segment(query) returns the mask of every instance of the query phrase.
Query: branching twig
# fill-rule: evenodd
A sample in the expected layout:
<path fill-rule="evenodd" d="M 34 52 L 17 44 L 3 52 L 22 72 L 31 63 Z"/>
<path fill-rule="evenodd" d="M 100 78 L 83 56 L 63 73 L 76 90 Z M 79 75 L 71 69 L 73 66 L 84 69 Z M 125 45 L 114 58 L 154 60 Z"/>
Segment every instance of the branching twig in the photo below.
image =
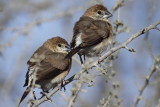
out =
<path fill-rule="evenodd" d="M 124 0 L 117 0 L 117 2 L 115 6 L 114 5 L 111 11 L 113 13 L 118 9 L 123 6 L 124 2 Z"/>
<path fill-rule="evenodd" d="M 122 48 L 126 48 L 124 47 L 126 46 L 132 41 L 136 38 L 145 33 L 152 29 L 153 29 L 158 25 L 160 24 L 160 20 L 151 25 L 145 28 L 133 35 L 125 41 L 125 42 L 118 46 L 111 49 L 105 54 L 101 57 L 100 57 L 97 63 L 97 60 L 94 64 L 94 65 L 98 64 L 98 62 L 102 62 L 104 59 L 116 51 Z"/>
<path fill-rule="evenodd" d="M 128 44 L 135 39 L 141 35 L 147 32 L 152 29 L 153 29 L 158 25 L 160 24 L 160 20 L 151 25 L 145 28 L 133 35 L 124 42 L 118 46 L 114 47 L 111 49 L 97 60 L 98 61 L 95 61 L 86 68 L 89 69 L 90 69 L 94 67 L 105 59 L 113 53 L 117 51 L 122 48 L 125 48 L 127 45 Z M 74 80 L 80 79 L 78 78 L 82 75 L 81 74 L 85 72 L 87 70 L 82 69 L 80 72 L 75 75 L 74 75 L 68 79 L 66 83 L 63 85 L 66 85 Z M 39 105 L 45 101 L 47 101 L 47 99 L 44 95 L 43 97 L 37 100 L 32 101 L 33 105 L 32 106 L 34 107 Z M 55 93 L 61 88 L 61 85 L 60 84 L 52 90 L 50 90 L 52 91 L 48 93 L 47 96 L 50 97 Z"/>
<path fill-rule="evenodd" d="M 110 94 L 107 99 L 106 100 L 106 101 L 103 106 L 103 107 L 107 107 L 108 104 L 109 106 L 110 101 L 112 96 Z"/>
<path fill-rule="evenodd" d="M 67 107 L 73 107 L 74 104 L 80 90 L 82 86 L 82 81 L 78 80 L 80 81 L 76 81 L 78 82 L 76 83 L 74 88 L 72 90 L 72 95 L 69 101 L 69 103 Z"/>
<path fill-rule="evenodd" d="M 133 107 L 136 107 L 141 99 L 142 99 L 142 95 L 144 91 L 148 85 L 151 78 L 154 72 L 155 72 L 159 69 L 158 65 L 160 62 L 160 58 L 156 57 L 155 60 L 153 67 L 151 70 L 151 71 L 147 77 L 146 75 L 145 81 L 143 85 L 139 91 L 139 94 L 135 100 Z"/>

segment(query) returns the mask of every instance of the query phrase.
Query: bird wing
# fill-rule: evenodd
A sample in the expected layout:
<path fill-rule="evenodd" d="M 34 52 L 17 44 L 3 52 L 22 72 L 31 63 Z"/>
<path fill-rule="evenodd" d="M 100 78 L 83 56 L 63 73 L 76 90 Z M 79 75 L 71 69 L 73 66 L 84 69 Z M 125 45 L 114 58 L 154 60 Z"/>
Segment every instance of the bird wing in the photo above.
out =
<path fill-rule="evenodd" d="M 76 45 L 76 41 L 79 35 L 80 37 L 81 35 L 81 41 L 82 41 L 81 45 L 80 43 L 81 47 L 86 47 L 94 45 L 99 43 L 105 38 L 109 37 L 110 30 L 112 30 L 111 26 L 108 22 L 100 20 L 95 20 L 89 17 L 83 16 L 83 18 L 82 16 L 78 22 L 76 22 L 74 29 L 74 34 L 71 44 L 72 49 L 74 46 L 74 49 Z"/>
<path fill-rule="evenodd" d="M 47 79 L 52 79 L 57 76 L 63 72 L 67 71 L 69 72 L 71 65 L 71 59 L 69 58 L 65 58 L 66 54 L 60 53 L 50 53 L 52 54 L 48 54 L 45 59 L 45 60 L 42 61 L 40 65 L 41 69 L 38 71 L 37 76 L 39 81 L 42 80 L 46 79 L 49 80 Z"/>
<path fill-rule="evenodd" d="M 69 71 L 71 64 L 71 59 L 69 58 L 65 58 L 65 56 L 66 54 L 61 53 L 57 53 L 53 52 L 50 50 L 44 47 L 40 47 L 32 56 L 28 62 L 29 66 L 28 72 L 27 72 L 26 76 L 26 80 L 24 86 L 27 86 L 30 80 L 28 79 L 33 75 L 33 71 L 34 73 L 36 69 L 36 83 L 37 83 L 42 80 L 45 79 L 50 79 L 55 77 L 60 74 L 64 71 L 68 70 Z"/>
<path fill-rule="evenodd" d="M 27 63 L 29 65 L 28 70 L 25 76 L 26 77 L 24 87 L 27 86 L 28 86 L 29 82 L 29 77 L 31 77 L 33 73 L 36 66 L 36 64 L 40 63 L 41 61 L 45 59 L 44 55 L 45 57 L 44 53 L 45 53 L 49 50 L 47 48 L 42 45 L 41 47 L 36 50 Z"/>

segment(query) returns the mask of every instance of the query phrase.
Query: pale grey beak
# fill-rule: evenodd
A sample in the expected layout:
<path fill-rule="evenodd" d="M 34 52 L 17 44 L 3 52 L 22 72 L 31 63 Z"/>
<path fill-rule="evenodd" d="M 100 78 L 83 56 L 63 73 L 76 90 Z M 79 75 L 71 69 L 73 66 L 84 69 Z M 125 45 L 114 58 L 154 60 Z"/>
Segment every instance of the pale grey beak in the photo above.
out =
<path fill-rule="evenodd" d="M 113 16 L 112 15 L 109 11 L 108 11 L 106 11 L 105 15 L 102 17 L 107 19 Z"/>
<path fill-rule="evenodd" d="M 68 45 L 66 45 L 64 50 L 67 52 L 70 52 L 71 50 L 70 45 L 66 44 Z"/>

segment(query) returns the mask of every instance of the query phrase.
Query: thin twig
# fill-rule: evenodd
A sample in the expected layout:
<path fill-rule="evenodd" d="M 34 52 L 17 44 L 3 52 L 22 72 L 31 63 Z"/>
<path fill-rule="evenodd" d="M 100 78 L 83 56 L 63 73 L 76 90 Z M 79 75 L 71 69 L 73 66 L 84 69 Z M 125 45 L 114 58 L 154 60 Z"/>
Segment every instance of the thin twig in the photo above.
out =
<path fill-rule="evenodd" d="M 67 107 L 73 107 L 74 104 L 80 90 L 83 84 L 82 81 L 79 80 L 75 85 L 75 86 L 72 91 L 72 95 L 69 101 L 69 103 Z"/>
<path fill-rule="evenodd" d="M 114 5 L 111 11 L 111 13 L 113 13 L 117 10 L 124 5 L 124 0 L 119 0 L 115 1 L 117 2 L 115 6 Z"/>
<path fill-rule="evenodd" d="M 155 60 L 154 64 L 151 71 L 147 77 L 146 75 L 145 81 L 143 85 L 139 91 L 139 94 L 135 100 L 133 107 L 136 107 L 141 99 L 142 99 L 142 95 L 144 91 L 148 85 L 151 78 L 154 72 L 156 72 L 158 67 L 157 66 L 159 65 L 156 65 L 160 63 L 159 61 L 160 59 L 157 57 Z"/>
<path fill-rule="evenodd" d="M 107 107 L 107 104 L 108 106 L 111 100 L 111 97 L 113 96 L 109 95 L 108 98 L 107 98 L 105 103 L 104 103 L 103 107 Z"/>

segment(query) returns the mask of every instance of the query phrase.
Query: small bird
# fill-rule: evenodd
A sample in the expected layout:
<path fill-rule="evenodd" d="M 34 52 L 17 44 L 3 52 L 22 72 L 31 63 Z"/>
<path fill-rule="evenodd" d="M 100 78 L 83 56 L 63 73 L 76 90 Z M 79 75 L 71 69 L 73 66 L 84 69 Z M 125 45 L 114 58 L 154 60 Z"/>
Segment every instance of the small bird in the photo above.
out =
<path fill-rule="evenodd" d="M 32 88 L 41 88 L 43 92 L 47 92 L 51 89 L 57 86 L 57 84 L 62 83 L 65 77 L 66 77 L 70 70 L 72 61 L 71 58 L 71 57 L 66 58 L 66 56 L 70 50 L 70 47 L 66 40 L 62 38 L 58 37 L 54 37 L 52 38 L 47 40 L 41 47 L 36 50 L 27 63 L 29 65 L 28 70 L 28 71 L 26 74 L 26 78 L 25 82 L 24 87 L 27 86 L 27 87 L 25 91 L 20 100 L 19 105 L 29 93 L 30 92 Z"/>
<path fill-rule="evenodd" d="M 72 56 L 78 52 L 78 54 L 80 58 L 81 64 L 83 64 L 82 58 L 81 56 L 83 55 L 85 61 L 85 55 L 89 57 L 99 56 L 100 53 L 107 48 L 109 44 L 111 44 L 113 36 L 112 26 L 107 19 L 113 15 L 108 11 L 106 7 L 100 4 L 97 4 L 87 9 L 86 11 L 80 19 L 75 24 L 73 31 L 73 37 L 71 43 L 71 47 L 72 49 L 67 56 L 67 57 Z"/>

